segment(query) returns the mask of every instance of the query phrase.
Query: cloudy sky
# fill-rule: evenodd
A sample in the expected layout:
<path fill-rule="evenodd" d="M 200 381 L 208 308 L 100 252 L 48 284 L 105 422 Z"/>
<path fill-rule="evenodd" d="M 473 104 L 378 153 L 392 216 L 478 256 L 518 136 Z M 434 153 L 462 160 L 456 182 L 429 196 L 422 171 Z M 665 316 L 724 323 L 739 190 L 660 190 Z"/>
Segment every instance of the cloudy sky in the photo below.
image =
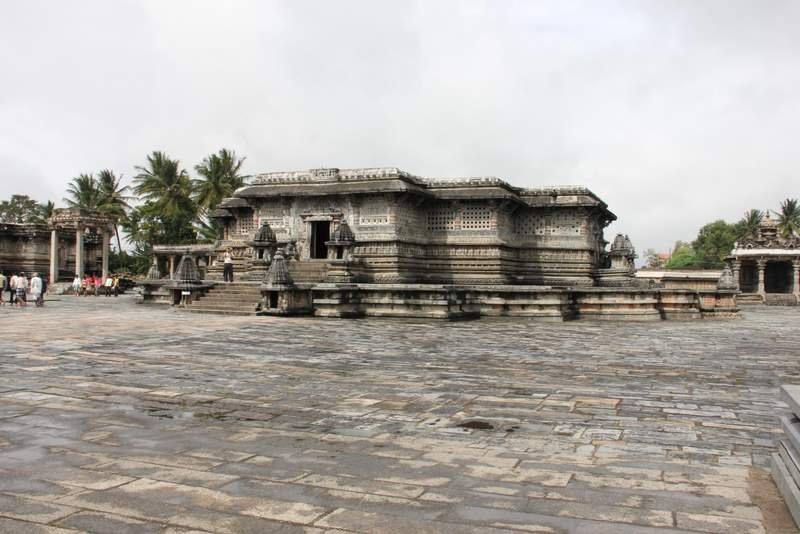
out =
<path fill-rule="evenodd" d="M 620 218 L 608 231 L 629 233 L 637 248 L 668 249 L 676 239 L 691 240 L 701 225 L 717 218 L 735 220 L 748 208 L 776 207 L 785 196 L 800 196 L 800 2 L 792 0 L 519 2 L 372 1 L 59 1 L 2 1 L 0 36 L 0 198 L 18 192 L 60 203 L 66 183 L 77 174 L 110 168 L 130 178 L 151 150 L 162 149 L 190 169 L 207 154 L 226 146 L 247 157 L 247 173 L 320 167 L 396 166 L 425 177 L 498 176 L 520 186 L 582 184 L 597 192 Z"/>

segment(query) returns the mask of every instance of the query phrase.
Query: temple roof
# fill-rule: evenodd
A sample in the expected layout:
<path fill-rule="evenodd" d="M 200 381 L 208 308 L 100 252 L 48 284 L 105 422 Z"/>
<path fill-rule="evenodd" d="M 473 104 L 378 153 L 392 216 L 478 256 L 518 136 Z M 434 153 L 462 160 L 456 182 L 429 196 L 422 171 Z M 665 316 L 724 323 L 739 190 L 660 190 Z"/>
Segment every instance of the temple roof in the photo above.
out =
<path fill-rule="evenodd" d="M 540 207 L 575 206 L 599 207 L 607 212 L 607 220 L 615 220 L 616 216 L 608 210 L 606 203 L 587 188 L 575 185 L 532 188 L 516 187 L 497 177 L 474 177 L 447 179 L 435 178 L 423 178 L 394 167 L 348 169 L 324 168 L 285 172 L 273 172 L 258 174 L 250 183 L 234 192 L 234 198 L 243 201 L 248 198 L 339 195 L 348 194 L 405 193 L 437 199 L 460 200 L 480 200 L 493 199 Z M 234 199 L 227 199 L 219 207 L 240 207 L 231 203 Z"/>

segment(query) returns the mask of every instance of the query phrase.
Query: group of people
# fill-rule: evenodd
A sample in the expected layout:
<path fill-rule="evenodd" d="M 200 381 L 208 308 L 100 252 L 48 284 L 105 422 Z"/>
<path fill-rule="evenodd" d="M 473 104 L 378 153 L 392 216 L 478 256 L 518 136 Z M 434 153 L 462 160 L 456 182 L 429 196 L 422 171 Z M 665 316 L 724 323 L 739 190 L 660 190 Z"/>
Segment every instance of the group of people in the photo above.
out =
<path fill-rule="evenodd" d="M 104 279 L 95 273 L 94 275 L 88 274 L 81 279 L 77 273 L 73 279 L 72 286 L 75 296 L 85 296 L 92 295 L 96 296 L 102 294 L 108 297 L 112 295 L 116 297 L 119 295 L 120 287 L 120 280 L 119 275 L 110 276 Z"/>
<path fill-rule="evenodd" d="M 3 294 L 8 292 L 9 296 L 8 300 L 10 305 L 20 307 L 26 307 L 29 295 L 36 307 L 40 307 L 44 305 L 44 296 L 47 290 L 47 281 L 41 277 L 35 272 L 29 279 L 23 271 L 19 273 L 6 276 L 0 272 L 0 306 L 5 305 L 3 298 Z"/>

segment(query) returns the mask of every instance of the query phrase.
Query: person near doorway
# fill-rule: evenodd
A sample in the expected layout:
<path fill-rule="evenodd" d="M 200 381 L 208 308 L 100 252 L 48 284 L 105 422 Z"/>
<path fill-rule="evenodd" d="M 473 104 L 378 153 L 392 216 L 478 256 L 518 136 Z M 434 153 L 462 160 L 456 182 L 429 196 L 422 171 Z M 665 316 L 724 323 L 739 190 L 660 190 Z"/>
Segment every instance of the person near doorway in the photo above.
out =
<path fill-rule="evenodd" d="M 19 307 L 25 307 L 27 304 L 27 299 L 28 281 L 26 277 L 24 272 L 20 272 L 16 279 L 15 286 L 15 298 L 16 302 Z"/>
<path fill-rule="evenodd" d="M 41 307 L 42 303 L 42 294 L 43 287 L 42 280 L 37 272 L 34 272 L 32 277 L 30 281 L 30 293 L 32 298 L 34 302 L 35 307 Z"/>
<path fill-rule="evenodd" d="M 232 283 L 234 278 L 233 267 L 233 257 L 230 248 L 225 251 L 223 258 L 223 278 L 226 283 Z"/>
<path fill-rule="evenodd" d="M 8 282 L 9 300 L 10 305 L 13 306 L 15 305 L 16 297 L 16 286 L 18 277 L 16 273 L 12 273 L 10 277 Z"/>
<path fill-rule="evenodd" d="M 80 276 L 76 273 L 72 283 L 72 288 L 76 297 L 80 295 L 81 285 L 81 280 Z"/>

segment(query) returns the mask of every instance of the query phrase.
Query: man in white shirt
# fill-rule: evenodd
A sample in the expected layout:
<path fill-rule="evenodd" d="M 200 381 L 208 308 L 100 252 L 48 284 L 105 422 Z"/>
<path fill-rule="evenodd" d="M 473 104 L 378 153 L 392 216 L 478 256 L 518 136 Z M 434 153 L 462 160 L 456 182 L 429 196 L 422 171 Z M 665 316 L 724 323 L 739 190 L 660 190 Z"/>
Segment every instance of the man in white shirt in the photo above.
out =
<path fill-rule="evenodd" d="M 223 277 L 225 282 L 229 283 L 233 283 L 233 257 L 230 247 L 224 254 L 223 273 Z"/>
<path fill-rule="evenodd" d="M 33 299 L 36 307 L 40 307 L 43 305 L 42 294 L 43 286 L 42 281 L 38 273 L 34 273 L 30 281 L 30 292 Z"/>

